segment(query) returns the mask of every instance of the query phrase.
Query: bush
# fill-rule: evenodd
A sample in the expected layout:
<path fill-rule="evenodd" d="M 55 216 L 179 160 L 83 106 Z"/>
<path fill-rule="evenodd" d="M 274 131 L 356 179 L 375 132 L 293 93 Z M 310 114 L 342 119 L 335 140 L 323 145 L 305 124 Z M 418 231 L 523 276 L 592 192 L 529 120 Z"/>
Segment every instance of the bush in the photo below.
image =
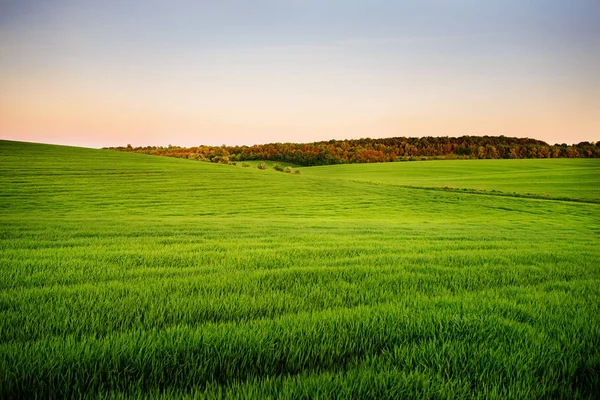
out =
<path fill-rule="evenodd" d="M 187 158 L 191 160 L 202 161 L 206 161 L 206 159 L 202 154 L 196 153 L 190 153 Z"/>
<path fill-rule="evenodd" d="M 273 168 L 275 171 L 279 171 L 280 172 L 284 171 L 283 167 L 279 164 L 275 163 L 277 164 L 273 164 Z"/>
<path fill-rule="evenodd" d="M 230 165 L 231 163 L 229 157 L 225 156 L 216 156 L 211 159 L 211 162 L 215 163 L 228 164 Z"/>
<path fill-rule="evenodd" d="M 292 173 L 292 168 L 289 166 L 288 165 L 285 169 L 285 172 L 288 173 Z"/>
<path fill-rule="evenodd" d="M 295 169 L 294 174 L 300 174 L 300 170 L 296 170 Z"/>
<path fill-rule="evenodd" d="M 266 163 L 261 161 L 258 165 L 257 168 L 263 170 L 265 170 L 267 167 Z"/>
<path fill-rule="evenodd" d="M 242 167 L 247 168 L 251 167 L 252 166 L 248 163 L 242 163 L 241 165 Z"/>

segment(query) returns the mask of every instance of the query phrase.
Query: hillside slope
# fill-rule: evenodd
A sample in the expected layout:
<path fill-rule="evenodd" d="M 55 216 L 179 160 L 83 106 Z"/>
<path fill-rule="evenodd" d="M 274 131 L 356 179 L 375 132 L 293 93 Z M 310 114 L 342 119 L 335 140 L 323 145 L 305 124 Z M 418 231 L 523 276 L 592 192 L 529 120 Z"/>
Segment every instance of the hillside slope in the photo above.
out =
<path fill-rule="evenodd" d="M 594 201 L 600 200 L 600 159 L 526 159 L 524 160 L 476 160 L 438 161 L 414 163 L 387 163 L 340 165 L 305 168 L 304 172 L 311 176 L 414 187 L 471 189 L 483 191 L 493 191 L 511 194 L 525 195 L 530 194 L 557 198 L 580 199 Z"/>
<path fill-rule="evenodd" d="M 0 141 L 0 398 L 93 396 L 305 397 L 402 398 L 484 397 L 489 398 L 592 397 L 600 387 L 600 295 L 599 204 L 423 190 L 335 178 L 337 169 L 308 171 L 296 175 L 170 158 L 67 147 Z M 560 189 L 583 197 L 588 193 L 574 171 L 573 187 Z M 432 185 L 414 176 L 412 185 Z"/>

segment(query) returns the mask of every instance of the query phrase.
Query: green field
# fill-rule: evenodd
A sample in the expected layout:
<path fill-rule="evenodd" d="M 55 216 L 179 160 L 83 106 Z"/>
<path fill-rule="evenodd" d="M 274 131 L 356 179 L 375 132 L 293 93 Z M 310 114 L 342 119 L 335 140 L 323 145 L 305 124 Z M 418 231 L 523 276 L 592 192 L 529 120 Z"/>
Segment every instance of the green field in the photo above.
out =
<path fill-rule="evenodd" d="M 596 398 L 600 389 L 600 159 L 442 161 L 336 166 L 303 168 L 300 175 L 161 157 L 78 148 L 0 141 L 0 398 L 68 397 L 311 398 Z M 422 190 L 445 186 L 476 191 Z M 529 193 L 550 197 L 546 199 L 517 196 Z"/>
<path fill-rule="evenodd" d="M 415 187 L 442 187 L 502 192 L 507 194 L 532 195 L 600 201 L 600 162 L 595 159 L 523 159 L 519 160 L 469 160 L 391 163 L 364 164 L 359 166 L 355 164 L 319 167 L 312 167 L 305 170 L 314 176 Z"/>

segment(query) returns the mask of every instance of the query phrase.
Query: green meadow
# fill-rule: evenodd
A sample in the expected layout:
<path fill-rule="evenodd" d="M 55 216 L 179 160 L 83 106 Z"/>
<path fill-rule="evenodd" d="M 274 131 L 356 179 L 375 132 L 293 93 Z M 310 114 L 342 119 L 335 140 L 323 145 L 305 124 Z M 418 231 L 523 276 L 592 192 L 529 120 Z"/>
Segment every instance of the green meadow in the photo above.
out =
<path fill-rule="evenodd" d="M 426 162 L 390 163 L 363 164 L 358 167 L 354 164 L 318 167 L 311 167 L 308 171 L 314 176 L 414 187 L 449 188 L 496 192 L 523 196 L 527 195 L 589 200 L 600 202 L 600 163 L 595 159 L 564 159 L 479 160 L 431 161 Z"/>
<path fill-rule="evenodd" d="M 92 398 L 478 398 L 501 399 L 548 398 L 596 398 L 600 392 L 600 159 L 433 161 L 303 167 L 299 175 L 241 167 L 102 150 L 0 141 L 0 399 L 81 397 Z"/>

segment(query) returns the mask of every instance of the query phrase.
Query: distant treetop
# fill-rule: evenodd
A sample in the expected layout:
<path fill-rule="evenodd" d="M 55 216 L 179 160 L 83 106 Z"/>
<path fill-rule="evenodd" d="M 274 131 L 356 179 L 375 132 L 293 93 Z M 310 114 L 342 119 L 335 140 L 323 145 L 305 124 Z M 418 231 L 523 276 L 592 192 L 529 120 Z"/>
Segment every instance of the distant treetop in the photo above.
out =
<path fill-rule="evenodd" d="M 272 143 L 249 146 L 201 146 L 188 148 L 175 146 L 119 147 L 107 148 L 113 150 L 217 162 L 225 159 L 233 161 L 268 160 L 307 166 L 339 164 L 426 160 L 431 159 L 500 159 L 537 158 L 600 158 L 600 143 L 582 142 L 574 145 L 560 144 L 551 145 L 536 139 L 499 136 L 462 136 L 460 137 L 400 137 L 373 139 L 369 138 L 345 140 L 335 140 L 307 143 Z"/>

